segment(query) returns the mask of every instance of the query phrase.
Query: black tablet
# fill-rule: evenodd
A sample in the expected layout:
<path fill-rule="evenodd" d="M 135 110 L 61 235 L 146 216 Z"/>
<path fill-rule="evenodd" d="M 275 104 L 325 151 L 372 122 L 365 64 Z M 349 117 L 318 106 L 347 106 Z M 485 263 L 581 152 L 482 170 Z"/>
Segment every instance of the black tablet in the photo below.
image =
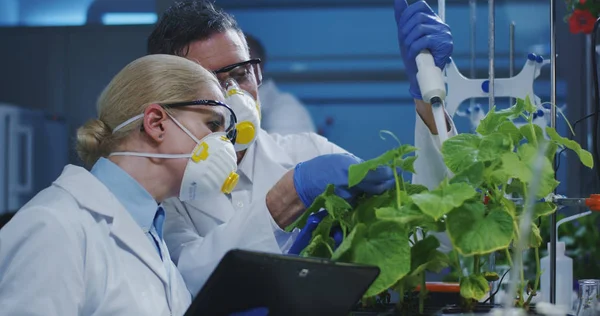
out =
<path fill-rule="evenodd" d="M 335 262 L 316 258 L 304 258 L 290 255 L 272 254 L 239 250 L 232 250 L 225 255 L 206 283 L 195 298 L 185 316 L 214 315 L 228 315 L 256 308 L 268 310 L 268 316 L 283 315 L 326 315 L 331 316 L 348 314 L 379 274 L 379 267 Z"/>

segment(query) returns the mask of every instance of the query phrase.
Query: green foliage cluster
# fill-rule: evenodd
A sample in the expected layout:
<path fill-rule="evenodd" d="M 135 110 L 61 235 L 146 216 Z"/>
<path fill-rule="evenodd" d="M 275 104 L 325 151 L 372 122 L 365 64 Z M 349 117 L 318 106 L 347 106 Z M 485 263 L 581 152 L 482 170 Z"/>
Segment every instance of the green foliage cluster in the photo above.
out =
<path fill-rule="evenodd" d="M 553 129 L 549 127 L 544 131 L 532 122 L 535 109 L 528 98 L 505 110 L 497 111 L 493 108 L 480 123 L 476 134 L 460 134 L 445 140 L 441 150 L 446 166 L 452 174 L 433 189 L 405 181 L 397 170 L 414 173 L 417 148 L 409 145 L 400 145 L 376 158 L 350 167 L 349 174 L 349 187 L 358 184 L 370 171 L 382 166 L 388 166 L 396 170 L 396 188 L 377 196 L 363 196 L 352 206 L 335 194 L 331 185 L 289 229 L 304 226 L 309 215 L 325 208 L 328 214 L 313 233 L 311 242 L 300 255 L 378 266 L 382 272 L 366 293 L 364 297 L 372 297 L 392 288 L 402 295 L 421 284 L 420 303 L 421 313 L 426 292 L 425 271 L 438 272 L 448 266 L 453 267 L 459 279 L 461 296 L 468 302 L 476 303 L 489 292 L 489 282 L 497 280 L 499 276 L 492 271 L 485 271 L 482 257 L 498 251 L 506 255 L 511 264 L 511 245 L 521 238 L 527 238 L 528 245 L 535 250 L 538 270 L 535 283 L 539 283 L 539 248 L 542 241 L 539 228 L 533 224 L 530 236 L 518 236 L 518 228 L 524 207 L 515 201 L 528 199 L 528 186 L 535 177 L 540 177 L 540 190 L 534 194 L 540 199 L 549 195 L 557 186 L 552 162 L 557 149 L 566 147 L 576 152 L 585 166 L 592 167 L 593 157 L 575 142 L 561 136 Z M 550 202 L 535 204 L 534 218 L 546 216 L 556 211 L 556 205 Z M 439 251 L 440 242 L 435 236 L 440 233 L 447 233 L 454 250 L 447 254 Z M 334 241 L 329 235 L 335 224 L 342 228 L 344 239 L 340 246 L 334 250 Z M 523 279 L 516 305 L 527 306 L 536 290 L 531 290 L 528 300 L 524 299 L 525 283 Z M 518 128 L 512 121 L 520 116 L 528 122 Z M 462 275 L 465 261 L 471 264 L 469 275 Z M 534 165 L 541 163 L 541 174 L 534 174 Z M 538 157 L 539 148 L 547 148 L 544 156 Z"/>

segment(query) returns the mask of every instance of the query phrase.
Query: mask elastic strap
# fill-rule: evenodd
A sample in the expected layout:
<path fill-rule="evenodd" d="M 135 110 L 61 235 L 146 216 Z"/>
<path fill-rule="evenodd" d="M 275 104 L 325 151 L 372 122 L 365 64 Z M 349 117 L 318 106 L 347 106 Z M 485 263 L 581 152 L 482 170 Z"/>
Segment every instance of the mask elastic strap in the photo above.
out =
<path fill-rule="evenodd" d="M 170 114 L 167 111 L 167 115 L 172 119 L 174 123 L 178 126 L 189 136 L 198 144 L 200 144 L 200 140 L 195 137 L 191 132 L 180 123 Z"/>
<path fill-rule="evenodd" d="M 140 114 L 138 115 L 133 117 L 120 124 L 114 128 L 112 132 L 113 134 L 124 127 L 133 122 L 139 119 L 143 118 L 144 114 Z"/>
<path fill-rule="evenodd" d="M 166 154 L 150 153 L 128 152 L 117 152 L 109 154 L 109 156 L 134 156 L 141 157 L 160 158 L 190 158 L 192 154 Z"/>

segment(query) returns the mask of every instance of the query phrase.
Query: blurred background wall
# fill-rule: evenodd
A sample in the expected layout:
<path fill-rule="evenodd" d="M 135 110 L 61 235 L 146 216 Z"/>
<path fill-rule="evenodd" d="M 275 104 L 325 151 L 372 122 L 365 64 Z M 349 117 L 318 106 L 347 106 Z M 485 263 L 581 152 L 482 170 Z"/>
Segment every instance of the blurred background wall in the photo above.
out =
<path fill-rule="evenodd" d="M 233 13 L 244 30 L 260 38 L 268 51 L 269 59 L 266 71 L 284 91 L 294 94 L 305 104 L 320 133 L 334 142 L 365 159 L 373 158 L 396 144 L 390 139 L 383 141 L 378 131 L 388 130 L 396 134 L 403 143 L 412 143 L 414 138 L 414 105 L 407 91 L 408 87 L 397 42 L 392 0 L 216 0 L 216 4 Z M 47 121 L 59 126 L 56 136 L 47 134 L 43 145 L 45 157 L 56 156 L 56 160 L 79 164 L 72 145 L 76 128 L 95 115 L 95 101 L 104 86 L 127 63 L 145 54 L 145 44 L 159 13 L 171 4 L 173 0 L 0 0 L 0 103 L 13 105 L 19 108 L 43 111 Z M 529 52 L 549 57 L 549 0 L 496 0 L 496 77 L 507 77 L 509 73 L 509 24 L 515 22 L 515 74 L 523 67 Z M 488 77 L 488 1 L 447 0 L 447 23 L 451 26 L 455 40 L 454 59 L 465 76 Z M 587 114 L 589 88 L 583 84 L 586 64 L 574 61 L 584 58 L 585 36 L 569 34 L 567 24 L 562 21 L 565 6 L 558 0 L 558 38 L 559 60 L 558 105 L 566 105 L 568 118 L 573 121 Z M 596 190 L 597 179 L 577 164 L 569 165 L 567 156 L 560 164 L 561 192 L 577 195 Z M 549 66 L 545 66 L 535 85 L 535 91 L 542 101 L 550 101 Z M 33 185 L 42 189 L 61 171 L 62 166 L 52 169 L 46 177 Z M 23 154 L 23 160 L 40 165 L 32 174 L 38 175 L 45 164 L 39 161 L 40 154 Z M 459 131 L 469 132 L 469 119 L 454 117 Z M 578 140 L 586 144 L 587 124 L 578 124 Z M 28 175 L 26 170 L 15 176 L 25 182 Z M 561 123 L 558 130 L 566 136 L 566 125 Z M 477 100 L 487 111 L 488 105 L 486 100 Z M 438 2 L 427 1 L 435 10 Z M 506 106 L 506 100 L 498 100 L 499 104 Z M 17 169 L 26 169 L 23 162 Z"/>

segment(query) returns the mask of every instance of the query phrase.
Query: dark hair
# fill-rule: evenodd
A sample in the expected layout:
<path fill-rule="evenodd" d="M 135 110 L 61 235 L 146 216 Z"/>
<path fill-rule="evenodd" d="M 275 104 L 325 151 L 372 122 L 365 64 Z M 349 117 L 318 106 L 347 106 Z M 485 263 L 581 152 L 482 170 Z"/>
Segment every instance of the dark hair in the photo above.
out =
<path fill-rule="evenodd" d="M 260 58 L 261 60 L 261 64 L 265 65 L 267 57 L 265 49 L 263 45 L 258 38 L 257 38 L 250 34 L 246 33 L 245 35 L 247 43 L 249 47 L 251 54 L 251 58 Z"/>
<path fill-rule="evenodd" d="M 233 16 L 225 12 L 220 8 L 216 7 L 213 3 L 207 0 L 199 0 L 195 1 L 176 2 L 166 10 L 148 38 L 147 43 L 147 54 L 167 54 L 181 56 L 186 56 L 188 52 L 188 46 L 191 42 L 199 40 L 204 40 L 215 34 L 221 33 L 231 29 L 235 30 L 242 34 L 242 32 Z"/>

